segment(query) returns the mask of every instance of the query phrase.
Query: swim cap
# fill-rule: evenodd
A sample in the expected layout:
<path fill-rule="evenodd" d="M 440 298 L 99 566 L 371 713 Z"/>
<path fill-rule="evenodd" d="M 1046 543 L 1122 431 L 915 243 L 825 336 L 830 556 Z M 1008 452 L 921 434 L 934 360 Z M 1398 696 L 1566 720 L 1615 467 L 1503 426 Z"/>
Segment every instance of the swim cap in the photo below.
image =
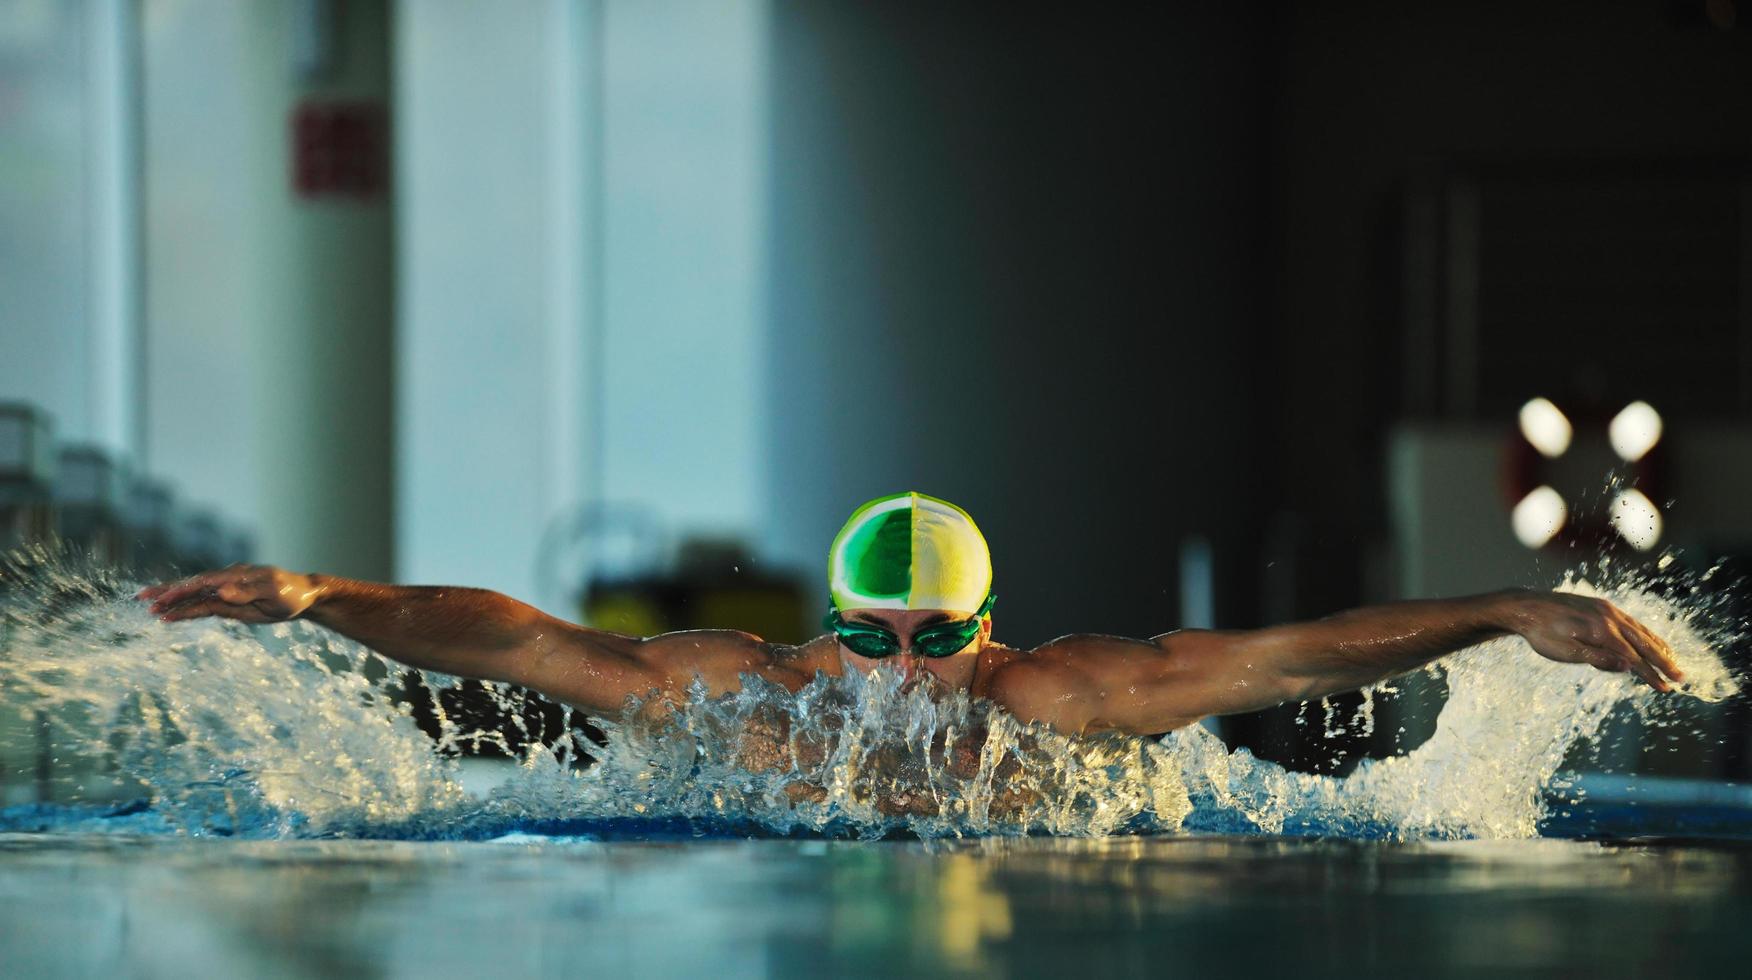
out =
<path fill-rule="evenodd" d="M 970 613 L 980 608 L 990 591 L 992 572 L 988 546 L 968 513 L 943 500 L 914 492 L 876 498 L 860 506 L 837 534 L 830 550 L 828 569 L 830 592 L 837 608 L 936 609 Z"/>

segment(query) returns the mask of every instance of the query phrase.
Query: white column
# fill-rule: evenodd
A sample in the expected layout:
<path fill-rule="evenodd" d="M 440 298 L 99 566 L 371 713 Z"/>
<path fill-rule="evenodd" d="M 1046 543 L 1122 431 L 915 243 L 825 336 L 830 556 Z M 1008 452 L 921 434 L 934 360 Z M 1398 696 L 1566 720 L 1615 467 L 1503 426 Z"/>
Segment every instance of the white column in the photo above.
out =
<path fill-rule="evenodd" d="M 0 400 L 28 402 L 53 415 L 60 438 L 90 439 L 89 407 L 89 242 L 92 238 L 86 175 L 93 99 L 85 66 L 90 49 L 88 19 L 96 5 L 0 4 L 0 34 L 7 44 L 6 119 L 0 126 L 0 158 L 7 162 L 0 179 Z"/>
<path fill-rule="evenodd" d="M 764 2 L 568 3 L 486 6 L 443 2 L 403 3 L 398 10 L 399 323 L 398 575 L 407 580 L 460 582 L 497 588 L 563 613 L 575 612 L 566 591 L 540 582 L 535 567 L 546 528 L 588 501 L 639 505 L 675 534 L 739 535 L 758 545 L 765 508 L 766 358 L 767 6 Z M 559 577 L 575 584 L 581 570 L 566 568 Z"/>
<path fill-rule="evenodd" d="M 323 79 L 304 80 L 294 71 L 294 5 L 288 0 L 239 4 L 224 0 L 148 0 L 143 9 L 145 128 L 145 457 L 152 471 L 175 482 L 181 501 L 209 506 L 256 529 L 258 558 L 288 567 L 385 578 L 391 570 L 393 253 L 389 197 L 298 197 L 292 186 L 291 115 L 305 100 L 389 103 L 388 0 L 359 0 L 337 7 L 340 59 Z"/>
<path fill-rule="evenodd" d="M 140 216 L 139 37 L 138 4 L 135 0 L 88 0 L 86 32 L 89 301 L 89 439 L 116 453 L 131 457 L 140 450 Z"/>
<path fill-rule="evenodd" d="M 602 190 L 603 335 L 602 488 L 608 500 L 641 502 L 678 535 L 694 532 L 741 536 L 758 546 L 763 535 L 769 463 L 766 446 L 768 101 L 768 4 L 762 0 L 673 0 L 661 3 L 615 0 L 606 5 L 603 39 Z"/>
<path fill-rule="evenodd" d="M 401 3 L 396 10 L 398 333 L 396 538 L 398 579 L 496 588 L 566 614 L 564 597 L 539 594 L 535 562 L 544 531 L 552 519 L 578 505 L 588 479 L 589 401 L 584 360 L 590 344 L 585 276 L 591 263 L 586 211 L 591 9 L 557 0 L 531 4 L 495 5 L 425 0 Z"/>

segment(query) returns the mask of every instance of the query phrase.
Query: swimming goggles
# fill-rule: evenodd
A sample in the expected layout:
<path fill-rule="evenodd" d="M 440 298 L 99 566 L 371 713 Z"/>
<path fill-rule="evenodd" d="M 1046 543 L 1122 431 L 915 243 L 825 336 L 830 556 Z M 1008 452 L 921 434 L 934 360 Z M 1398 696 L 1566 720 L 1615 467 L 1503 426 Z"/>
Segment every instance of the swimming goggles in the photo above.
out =
<path fill-rule="evenodd" d="M 970 619 L 933 624 L 922 629 L 912 635 L 912 651 L 918 655 L 933 658 L 947 657 L 960 652 L 979 634 L 983 617 L 989 613 L 995 602 L 995 594 L 988 594 L 987 599 Z M 830 611 L 823 621 L 824 627 L 834 632 L 845 646 L 860 656 L 873 659 L 881 659 L 901 652 L 900 640 L 893 632 L 877 626 L 845 620 L 839 610 L 830 604 Z"/>

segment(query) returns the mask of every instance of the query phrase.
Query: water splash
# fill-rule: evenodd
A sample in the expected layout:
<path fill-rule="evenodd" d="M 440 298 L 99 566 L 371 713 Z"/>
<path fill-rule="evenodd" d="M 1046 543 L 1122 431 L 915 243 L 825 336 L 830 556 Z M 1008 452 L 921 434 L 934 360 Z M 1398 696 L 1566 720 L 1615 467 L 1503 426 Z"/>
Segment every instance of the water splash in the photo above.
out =
<path fill-rule="evenodd" d="M 1647 710 L 1656 698 L 1629 678 L 1539 659 L 1517 639 L 1497 640 L 1442 660 L 1450 693 L 1433 738 L 1404 756 L 1366 762 L 1346 778 L 1295 773 L 1236 751 L 1196 725 L 1159 740 L 1116 736 L 1072 738 L 1020 722 L 987 702 L 886 671 L 816 680 L 796 694 L 750 676 L 741 692 L 714 700 L 697 686 L 676 709 L 655 715 L 634 705 L 617 721 L 595 720 L 607 737 L 600 745 L 568 734 L 555 743 L 532 739 L 514 778 L 487 794 L 464 791 L 456 750 L 472 741 L 501 739 L 438 713 L 439 738 L 419 730 L 392 667 L 357 645 L 303 622 L 255 629 L 213 620 L 163 625 L 131 598 L 136 583 L 39 553 L 14 555 L 0 580 L 0 712 L 36 712 L 52 720 L 60 755 L 121 776 L 147 801 L 127 808 L 24 807 L 0 813 L 0 827 L 282 837 L 339 836 L 483 838 L 524 828 L 560 832 L 604 825 L 867 837 L 1172 832 L 1183 828 L 1405 837 L 1533 837 L 1566 753 L 1626 704 Z M 1687 674 L 1686 695 L 1716 701 L 1737 690 L 1695 612 L 1628 582 L 1604 593 L 1669 640 Z M 492 688 L 508 708 L 519 706 L 520 693 Z M 1563 588 L 1592 595 L 1592 586 L 1576 580 Z"/>
<path fill-rule="evenodd" d="M 97 783 L 106 770 L 139 786 L 168 825 L 182 831 L 288 836 L 339 826 L 403 821 L 454 806 L 464 798 L 451 764 L 412 723 L 408 704 L 397 702 L 376 657 L 355 644 L 300 623 L 253 629 L 228 621 L 163 624 L 133 597 L 139 583 L 38 550 L 10 555 L 0 579 L 6 590 L 0 608 L 0 710 L 49 719 L 58 760 Z"/>
<path fill-rule="evenodd" d="M 1194 823 L 1210 829 L 1255 828 L 1272 832 L 1319 832 L 1369 836 L 1518 838 L 1534 836 L 1545 811 L 1544 797 L 1573 745 L 1596 734 L 1619 706 L 1648 707 L 1657 696 L 1626 674 L 1612 674 L 1538 658 L 1520 638 L 1503 638 L 1457 652 L 1435 665 L 1446 674 L 1449 694 L 1432 737 L 1409 754 L 1365 762 L 1345 778 L 1292 773 L 1241 751 L 1229 755 L 1213 737 L 1190 730 L 1175 734 L 1199 811 Z M 1687 680 L 1675 688 L 1699 700 L 1720 701 L 1736 693 L 1739 687 L 1701 631 L 1679 608 L 1649 592 L 1628 585 L 1602 592 L 1585 581 L 1570 580 L 1559 591 L 1608 598 L 1668 641 Z"/>
<path fill-rule="evenodd" d="M 629 723 L 611 726 L 608 747 L 587 779 L 591 807 L 623 807 L 695 817 L 750 817 L 777 827 L 876 836 L 904 831 L 925 836 L 1034 833 L 1104 835 L 1126 830 L 1176 828 L 1190 810 L 1174 752 L 1156 741 L 1120 736 L 1073 738 L 1021 722 L 989 703 L 940 686 L 927 676 L 910 685 L 892 671 L 834 678 L 823 675 L 795 695 L 751 676 L 740 693 L 712 700 L 697 685 L 675 715 L 657 724 Z"/>

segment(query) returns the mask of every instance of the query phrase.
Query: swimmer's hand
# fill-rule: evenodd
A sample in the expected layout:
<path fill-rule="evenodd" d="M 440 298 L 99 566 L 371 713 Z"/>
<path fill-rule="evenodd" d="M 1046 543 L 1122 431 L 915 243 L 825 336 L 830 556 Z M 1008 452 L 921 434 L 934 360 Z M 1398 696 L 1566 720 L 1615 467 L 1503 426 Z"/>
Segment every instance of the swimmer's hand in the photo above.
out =
<path fill-rule="evenodd" d="M 151 612 L 166 622 L 217 616 L 254 624 L 280 622 L 299 617 L 309 610 L 320 596 L 322 589 L 315 576 L 294 573 L 270 566 L 237 564 L 223 569 L 141 589 L 136 598 L 152 602 Z"/>
<path fill-rule="evenodd" d="M 1684 679 L 1668 645 L 1643 625 L 1606 600 L 1584 596 L 1551 592 L 1512 593 L 1509 620 L 1518 634 L 1541 656 L 1557 662 L 1587 664 L 1605 672 L 1633 672 L 1660 692 L 1672 691 L 1669 681 Z"/>

